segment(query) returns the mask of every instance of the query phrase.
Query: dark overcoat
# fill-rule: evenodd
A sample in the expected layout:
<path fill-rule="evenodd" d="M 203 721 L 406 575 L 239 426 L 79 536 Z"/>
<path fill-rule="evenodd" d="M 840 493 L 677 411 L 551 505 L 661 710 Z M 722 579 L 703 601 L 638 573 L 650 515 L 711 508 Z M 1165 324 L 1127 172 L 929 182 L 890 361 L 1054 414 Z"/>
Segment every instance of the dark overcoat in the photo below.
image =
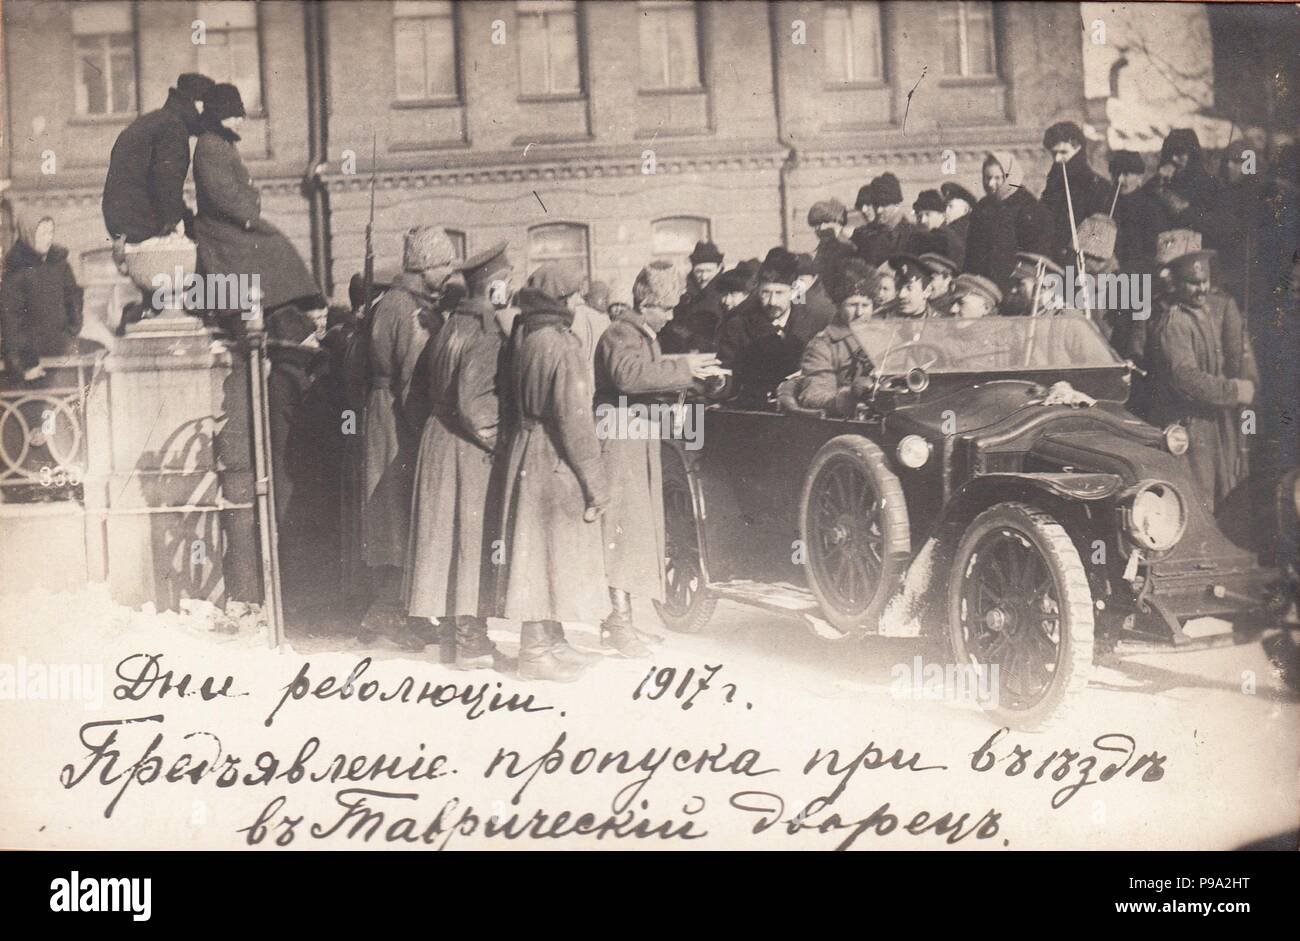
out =
<path fill-rule="evenodd" d="M 502 339 L 491 304 L 484 300 L 463 300 L 426 349 L 428 411 L 415 470 L 410 557 L 406 587 L 409 614 L 429 618 L 478 615 L 490 602 L 489 594 L 481 594 L 482 579 L 491 571 L 491 530 L 485 525 L 498 425 L 497 371 Z"/>
<path fill-rule="evenodd" d="M 136 243 L 171 232 L 187 214 L 183 191 L 190 164 L 189 137 L 198 131 L 199 116 L 193 104 L 172 88 L 163 107 L 138 117 L 120 133 L 112 149 L 103 191 L 101 205 L 105 225 L 110 235 L 124 235 L 127 242 Z"/>
<path fill-rule="evenodd" d="M 76 281 L 69 263 L 67 249 L 54 245 L 42 257 L 19 239 L 5 258 L 3 279 L 0 283 L 0 341 L 5 359 L 14 368 L 24 370 L 35 366 L 41 356 L 60 356 L 74 351 L 83 321 L 83 291 Z"/>
<path fill-rule="evenodd" d="M 990 278 L 999 286 L 1005 286 L 1016 264 L 1016 254 L 1023 251 L 1049 255 L 1052 248 L 1051 221 L 1036 198 L 1023 186 L 1003 200 L 991 195 L 983 197 L 972 212 L 967 241 L 964 271 Z"/>

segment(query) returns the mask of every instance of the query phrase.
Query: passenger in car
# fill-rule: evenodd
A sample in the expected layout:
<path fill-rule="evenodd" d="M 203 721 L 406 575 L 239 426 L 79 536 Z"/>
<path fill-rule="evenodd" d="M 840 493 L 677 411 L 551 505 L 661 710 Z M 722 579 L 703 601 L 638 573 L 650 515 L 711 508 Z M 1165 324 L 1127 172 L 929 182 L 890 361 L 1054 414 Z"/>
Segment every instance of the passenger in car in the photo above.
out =
<path fill-rule="evenodd" d="M 873 297 L 880 277 L 876 269 L 856 257 L 846 263 L 829 279 L 828 290 L 837 307 L 834 320 L 811 340 L 804 352 L 799 376 L 794 382 L 798 405 L 804 408 L 821 409 L 834 416 L 849 416 L 853 414 L 856 399 L 853 393 L 853 381 L 871 372 L 871 360 L 850 327 L 855 320 L 871 318 L 874 307 Z"/>
<path fill-rule="evenodd" d="M 931 269 L 914 255 L 897 255 L 890 258 L 888 263 L 894 274 L 897 287 L 897 297 L 878 312 L 878 317 L 922 319 L 943 316 L 930 302 Z"/>
<path fill-rule="evenodd" d="M 957 277 L 951 292 L 952 298 L 949 311 L 953 317 L 964 319 L 973 319 L 997 314 L 1002 298 L 1001 291 L 992 280 L 979 275 L 964 273 Z"/>
<path fill-rule="evenodd" d="M 764 407 L 783 379 L 797 372 L 806 344 L 827 324 L 828 320 L 809 307 L 792 303 L 792 287 L 798 272 L 797 258 L 784 248 L 777 247 L 768 252 L 759 274 L 757 291 L 731 315 L 719 331 L 717 352 L 723 366 L 733 371 L 719 395 L 724 398 L 736 398 L 741 404 L 751 407 Z"/>

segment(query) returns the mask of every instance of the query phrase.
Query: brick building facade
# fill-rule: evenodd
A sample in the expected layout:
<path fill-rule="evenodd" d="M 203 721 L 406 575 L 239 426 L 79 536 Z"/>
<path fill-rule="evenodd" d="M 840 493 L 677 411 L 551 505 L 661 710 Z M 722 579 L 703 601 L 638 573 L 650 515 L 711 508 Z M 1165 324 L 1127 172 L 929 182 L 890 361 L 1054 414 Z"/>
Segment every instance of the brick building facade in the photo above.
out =
<path fill-rule="evenodd" d="M 380 271 L 397 265 L 402 230 L 416 223 L 438 223 L 459 234 L 469 252 L 506 238 L 524 272 L 548 257 L 572 264 L 626 297 L 636 271 L 650 256 L 681 257 L 698 237 L 711 236 L 733 262 L 783 241 L 799 250 L 813 243 L 804 221 L 811 202 L 833 194 L 850 205 L 859 185 L 888 168 L 899 175 L 909 202 L 918 190 L 953 177 L 978 193 L 979 164 L 987 149 L 1011 150 L 1029 166 L 1028 185 L 1039 190 L 1046 167 L 1040 134 L 1052 121 L 1083 118 L 1084 96 L 1078 4 L 709 2 L 574 2 L 561 1 L 271 3 L 6 0 L 3 7 L 5 73 L 3 165 L 8 213 L 35 210 L 52 215 L 95 305 L 118 297 L 98 200 L 115 135 L 137 114 L 159 106 L 178 73 L 197 69 L 240 85 L 249 110 L 240 151 L 264 195 L 264 214 L 295 242 L 337 299 L 361 263 L 373 137 L 378 156 L 376 243 Z"/>

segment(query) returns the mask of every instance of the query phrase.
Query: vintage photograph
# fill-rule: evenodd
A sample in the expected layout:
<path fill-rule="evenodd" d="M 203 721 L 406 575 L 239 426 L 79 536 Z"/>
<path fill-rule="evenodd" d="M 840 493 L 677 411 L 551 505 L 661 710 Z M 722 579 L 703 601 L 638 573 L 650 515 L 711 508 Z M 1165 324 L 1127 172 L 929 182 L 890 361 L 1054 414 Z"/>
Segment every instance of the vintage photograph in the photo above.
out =
<path fill-rule="evenodd" d="M 1300 6 L 1284 3 L 571 0 L 3 0 L 0 82 L 0 848 L 45 850 L 1297 850 L 1300 846 L 1300 621 L 1297 616 L 1300 431 Z M 1162 870 L 1101 902 L 1249 911 L 1243 887 Z M 51 911 L 148 911 L 71 870 L 49 890 Z"/>

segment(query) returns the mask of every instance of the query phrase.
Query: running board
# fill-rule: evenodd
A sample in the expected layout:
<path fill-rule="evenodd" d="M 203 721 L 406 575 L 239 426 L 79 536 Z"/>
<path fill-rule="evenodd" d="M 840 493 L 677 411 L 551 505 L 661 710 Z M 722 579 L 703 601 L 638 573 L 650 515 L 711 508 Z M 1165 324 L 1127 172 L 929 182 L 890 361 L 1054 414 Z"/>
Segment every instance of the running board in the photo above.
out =
<path fill-rule="evenodd" d="M 742 579 L 710 584 L 707 589 L 721 598 L 800 620 L 818 637 L 825 640 L 840 640 L 853 635 L 840 631 L 821 617 L 821 609 L 815 598 L 808 589 L 785 582 L 768 583 Z"/>

